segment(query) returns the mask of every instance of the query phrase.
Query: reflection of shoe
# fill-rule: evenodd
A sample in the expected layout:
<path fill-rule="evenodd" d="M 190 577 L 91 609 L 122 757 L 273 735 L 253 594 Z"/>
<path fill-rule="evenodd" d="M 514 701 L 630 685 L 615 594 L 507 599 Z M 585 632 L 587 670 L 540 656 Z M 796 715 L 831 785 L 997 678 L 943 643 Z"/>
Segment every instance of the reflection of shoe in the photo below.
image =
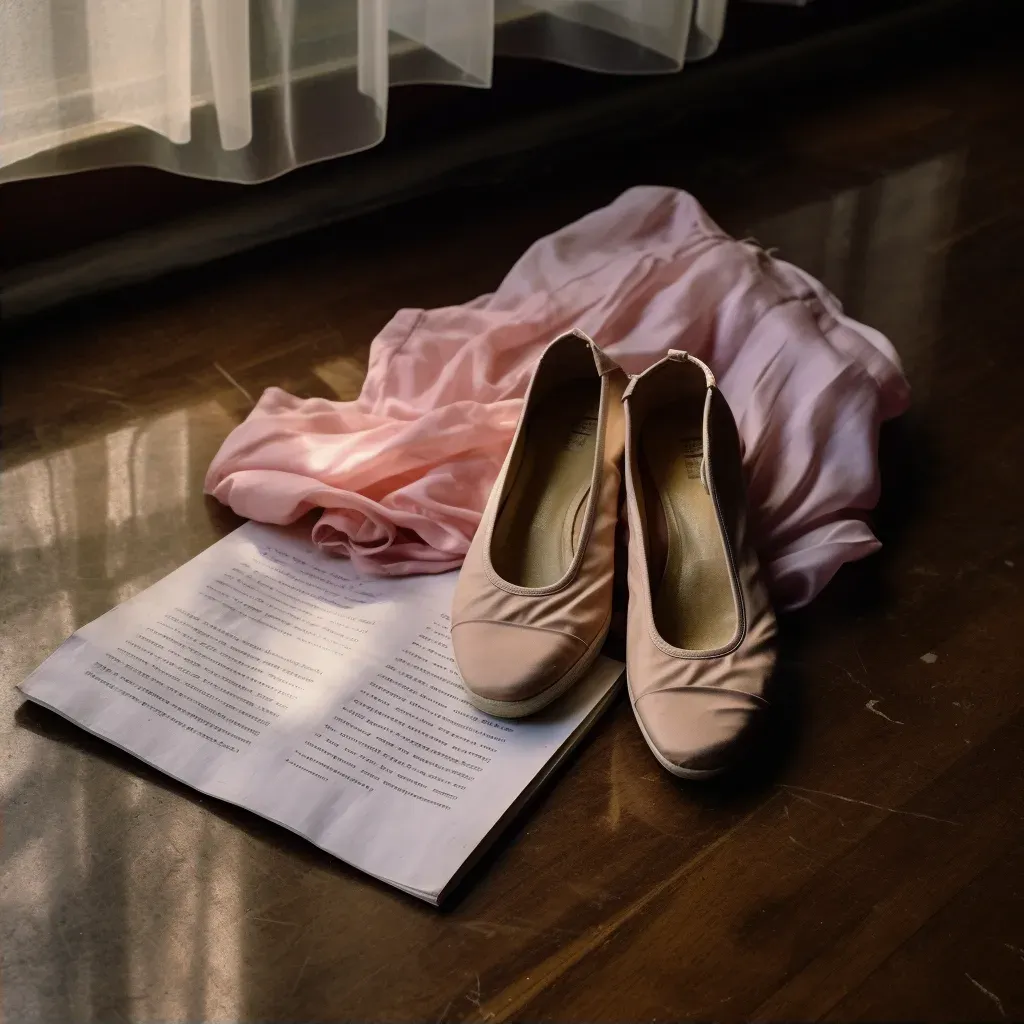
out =
<path fill-rule="evenodd" d="M 492 491 L 457 583 L 452 614 L 452 634 L 455 657 L 472 704 L 495 716 L 518 717 L 540 710 L 580 679 L 601 650 L 610 623 L 614 549 L 623 444 L 623 394 L 627 376 L 581 332 L 573 331 L 556 339 L 543 353 L 530 385 L 512 446 Z"/>
<path fill-rule="evenodd" d="M 760 710 L 768 707 L 764 692 L 775 663 L 776 623 L 749 535 L 739 440 L 733 416 L 708 367 L 688 354 L 674 351 L 631 382 L 625 394 L 627 433 L 625 464 L 629 526 L 629 607 L 627 637 L 627 677 L 632 706 L 644 737 L 662 766 L 679 777 L 700 777 L 715 774 L 726 767 L 734 748 Z"/>

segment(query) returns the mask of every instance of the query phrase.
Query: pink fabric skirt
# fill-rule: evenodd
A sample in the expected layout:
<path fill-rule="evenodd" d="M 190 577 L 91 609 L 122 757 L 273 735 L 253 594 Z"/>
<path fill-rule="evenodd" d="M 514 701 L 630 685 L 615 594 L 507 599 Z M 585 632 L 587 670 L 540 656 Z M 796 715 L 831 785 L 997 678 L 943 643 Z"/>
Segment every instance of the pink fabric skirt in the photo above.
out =
<path fill-rule="evenodd" d="M 669 188 L 639 187 L 530 246 L 495 292 L 456 307 L 400 310 L 373 342 L 363 391 L 354 402 L 296 398 L 276 388 L 267 389 L 248 418 L 228 436 L 206 474 L 206 490 L 244 517 L 283 525 L 321 507 L 312 538 L 324 551 L 351 558 L 363 570 L 386 575 L 448 571 L 461 563 L 509 444 L 535 360 L 554 335 L 576 326 L 584 330 L 629 372 L 638 373 L 672 348 L 688 350 L 710 364 L 739 426 L 758 546 L 779 608 L 802 606 L 818 594 L 842 563 L 871 554 L 879 545 L 864 517 L 878 500 L 878 425 L 905 410 L 910 393 L 893 346 L 879 332 L 843 316 L 839 302 L 808 274 L 722 232 L 689 194 Z"/>

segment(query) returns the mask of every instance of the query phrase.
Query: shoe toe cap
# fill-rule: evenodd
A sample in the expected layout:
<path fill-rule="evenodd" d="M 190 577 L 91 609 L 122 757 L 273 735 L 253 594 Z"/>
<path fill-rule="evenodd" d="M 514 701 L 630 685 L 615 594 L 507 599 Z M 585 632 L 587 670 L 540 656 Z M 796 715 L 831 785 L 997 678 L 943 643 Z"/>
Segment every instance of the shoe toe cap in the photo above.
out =
<path fill-rule="evenodd" d="M 764 700 L 741 690 L 681 688 L 650 692 L 639 697 L 634 704 L 635 711 L 650 745 L 670 771 L 693 776 L 717 774 L 729 766 L 737 749 L 767 705 Z"/>
<path fill-rule="evenodd" d="M 466 688 L 473 694 L 486 700 L 509 703 L 530 700 L 556 684 L 570 671 L 586 650 L 586 645 L 576 637 L 553 631 L 502 623 L 472 621 L 457 624 L 452 631 L 454 655 Z"/>

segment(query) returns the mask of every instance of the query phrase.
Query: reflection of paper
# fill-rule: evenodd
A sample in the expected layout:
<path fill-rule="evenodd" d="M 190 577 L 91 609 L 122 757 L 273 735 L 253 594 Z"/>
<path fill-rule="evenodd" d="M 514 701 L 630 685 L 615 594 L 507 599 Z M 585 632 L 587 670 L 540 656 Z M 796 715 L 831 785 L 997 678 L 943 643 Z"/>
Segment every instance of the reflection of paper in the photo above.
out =
<path fill-rule="evenodd" d="M 239 804 L 289 827 L 358 868 L 433 900 L 518 798 L 566 747 L 610 694 L 622 667 L 601 660 L 590 675 L 545 714 L 524 722 L 501 721 L 482 714 L 465 701 L 450 648 L 448 615 L 455 575 L 378 580 L 359 577 L 347 563 L 325 557 L 296 533 L 248 523 L 151 588 L 78 631 L 21 685 L 26 695 L 205 793 Z"/>

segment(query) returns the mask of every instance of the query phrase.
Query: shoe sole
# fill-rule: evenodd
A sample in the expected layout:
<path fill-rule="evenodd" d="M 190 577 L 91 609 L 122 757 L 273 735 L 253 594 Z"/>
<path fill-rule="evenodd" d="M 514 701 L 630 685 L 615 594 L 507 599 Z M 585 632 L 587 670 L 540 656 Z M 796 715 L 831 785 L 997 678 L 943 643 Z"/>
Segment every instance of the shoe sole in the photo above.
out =
<path fill-rule="evenodd" d="M 476 709 L 494 717 L 514 719 L 529 716 L 541 710 L 567 692 L 593 665 L 600 653 L 610 630 L 610 618 L 609 623 L 569 671 L 551 686 L 532 697 L 517 701 L 499 701 L 481 697 L 464 686 L 467 699 Z"/>
<path fill-rule="evenodd" d="M 725 771 L 725 767 L 710 769 L 692 769 L 684 768 L 675 764 L 664 757 L 655 746 L 643 723 L 641 718 L 635 709 L 633 693 L 629 683 L 627 673 L 627 688 L 634 717 L 647 745 L 661 766 L 676 777 L 691 780 L 705 780 L 720 775 Z"/>

